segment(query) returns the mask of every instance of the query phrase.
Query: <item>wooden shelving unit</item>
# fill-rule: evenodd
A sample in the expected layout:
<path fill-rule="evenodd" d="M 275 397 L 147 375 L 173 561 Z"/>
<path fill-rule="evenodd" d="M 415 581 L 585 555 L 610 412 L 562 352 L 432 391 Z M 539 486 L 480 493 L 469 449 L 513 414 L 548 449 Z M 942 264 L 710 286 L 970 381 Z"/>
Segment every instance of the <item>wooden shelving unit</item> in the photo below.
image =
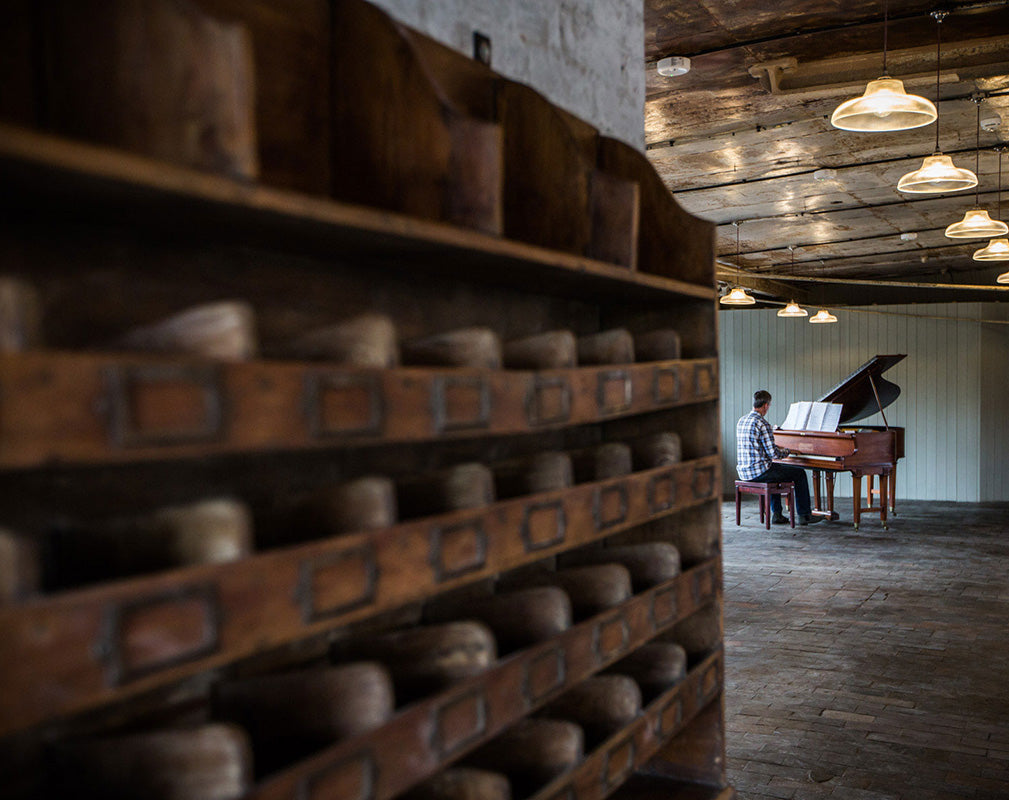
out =
<path fill-rule="evenodd" d="M 647 585 L 639 580 L 621 601 L 576 617 L 560 634 L 500 654 L 487 669 L 420 697 L 403 695 L 382 724 L 327 743 L 279 769 L 259 770 L 236 796 L 392 800 L 414 790 L 596 675 L 611 673 L 644 645 L 676 642 L 687 656 L 683 676 L 646 695 L 633 721 L 590 743 L 577 765 L 512 800 L 601 800 L 632 784 L 668 797 L 731 800 L 724 772 L 717 346 L 711 227 L 679 210 L 643 157 L 559 112 L 536 94 L 444 50 L 354 0 L 338 0 L 332 7 L 396 57 L 423 64 L 429 106 L 408 109 L 464 134 L 475 119 L 484 142 L 501 141 L 502 206 L 474 225 L 383 192 L 370 199 L 368 182 L 312 193 L 316 177 L 290 171 L 282 146 L 292 131 L 261 127 L 263 180 L 222 176 L 70 135 L 0 110 L 0 251 L 4 273 L 32 285 L 40 297 L 45 345 L 0 355 L 0 538 L 12 530 L 33 546 L 42 575 L 34 589 L 0 604 L 0 777 L 17 800 L 66 788 L 59 754 L 83 742 L 220 721 L 215 696 L 220 684 L 338 661 L 338 646 L 428 624 L 435 604 L 465 621 L 469 602 L 506 592 L 509 579 L 559 570 L 585 552 L 645 544 L 677 547 L 683 570 Z M 484 369 L 437 366 L 364 367 L 273 358 L 285 341 L 317 326 L 372 311 L 391 317 L 402 340 L 480 324 L 508 340 L 563 328 L 583 336 L 621 327 L 637 336 L 671 327 L 683 341 L 681 358 L 552 369 Z M 397 485 L 474 461 L 495 470 L 545 452 L 585 454 L 603 445 L 630 445 L 670 431 L 678 435 L 683 456 L 656 465 L 635 454 L 629 472 L 572 480 L 561 488 L 504 495 L 472 507 L 406 516 L 371 529 L 309 534 L 287 513 L 295 501 L 322 488 L 380 474 Z M 236 560 L 176 566 L 78 584 L 53 577 L 61 541 L 90 526 L 220 496 L 242 500 L 254 521 L 254 547 Z M 255 309 L 262 354 L 242 362 L 124 351 L 115 345 L 124 332 L 194 305 L 236 299 Z M 540 131 L 558 174 L 523 174 L 513 155 Z M 257 61 L 257 104 L 291 102 L 289 84 Z M 226 4 L 259 43 L 272 40 L 271 24 L 242 4 Z M 524 192 L 550 194 L 557 185 L 572 195 L 548 200 L 548 226 L 521 205 Z M 290 86 L 309 86 L 287 33 L 278 30 L 277 53 L 290 60 Z M 319 54 L 339 47 L 335 28 L 312 38 Z M 436 197 L 444 182 L 435 176 L 425 197 Z M 468 175 L 451 174 L 449 186 L 467 185 Z"/>
<path fill-rule="evenodd" d="M 518 286 L 534 281 L 538 287 L 596 297 L 615 290 L 628 299 L 657 305 L 686 298 L 716 299 L 715 287 L 631 271 L 611 264 L 455 226 L 214 175 L 103 147 L 0 124 L 0 172 L 9 191 L 4 195 L 18 210 L 40 205 L 52 212 L 68 207 L 75 216 L 103 217 L 112 211 L 118 219 L 149 228 L 203 227 L 223 239 L 234 237 L 263 247 L 280 246 L 286 251 L 313 255 L 338 253 L 368 264 L 390 264 L 446 274 L 461 273 L 487 282 Z"/>

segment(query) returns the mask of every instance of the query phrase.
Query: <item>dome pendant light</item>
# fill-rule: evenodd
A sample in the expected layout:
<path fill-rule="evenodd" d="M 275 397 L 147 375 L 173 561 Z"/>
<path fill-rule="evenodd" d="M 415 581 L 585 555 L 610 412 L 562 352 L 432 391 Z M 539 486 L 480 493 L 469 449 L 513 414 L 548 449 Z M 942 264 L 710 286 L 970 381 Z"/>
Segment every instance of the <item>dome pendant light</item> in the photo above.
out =
<path fill-rule="evenodd" d="M 812 324 L 836 323 L 838 321 L 836 316 L 832 315 L 826 307 L 821 307 L 817 313 L 808 320 Z M 821 287 L 820 296 L 821 302 L 825 302 L 825 293 Z M 821 260 L 821 266 L 824 264 Z"/>
<path fill-rule="evenodd" d="M 777 312 L 777 317 L 799 318 L 808 316 L 808 312 L 800 306 L 793 299 L 788 302 L 788 304 Z"/>
<path fill-rule="evenodd" d="M 978 250 L 973 255 L 973 261 L 1009 261 L 1009 238 L 996 238 L 991 240 L 986 247 Z M 996 148 L 999 155 L 997 205 L 997 216 L 1001 217 L 1002 154 L 1006 148 L 1002 145 Z M 1005 275 L 998 278 L 1009 276 L 1009 272 Z"/>
<path fill-rule="evenodd" d="M 740 286 L 734 286 L 728 294 L 721 297 L 719 303 L 725 305 L 754 305 L 756 301 Z M 739 274 L 739 227 L 741 223 L 738 220 L 732 223 L 736 228 L 736 270 Z"/>
<path fill-rule="evenodd" d="M 889 77 L 886 70 L 888 14 L 887 0 L 883 1 L 884 12 L 883 67 L 881 77 L 868 83 L 863 96 L 843 102 L 833 113 L 830 120 L 831 124 L 838 129 L 859 132 L 873 132 L 906 130 L 928 125 L 937 119 L 937 110 L 931 101 L 919 96 L 906 94 L 902 80 Z"/>
<path fill-rule="evenodd" d="M 755 299 L 746 293 L 745 289 L 737 286 L 732 288 L 729 293 L 720 298 L 720 303 L 724 305 L 751 305 L 755 304 Z"/>
<path fill-rule="evenodd" d="M 939 123 L 937 111 L 935 148 L 933 154 L 924 159 L 922 167 L 918 170 L 904 175 L 898 182 L 898 191 L 914 194 L 933 194 L 966 190 L 977 185 L 977 176 L 969 170 L 956 167 L 949 156 L 943 155 L 939 148 Z M 937 23 L 936 109 L 939 102 L 941 35 L 941 23 L 949 12 L 933 10 L 932 15 Z"/>
<path fill-rule="evenodd" d="M 838 319 L 825 308 L 821 308 L 814 316 L 809 319 L 810 324 L 836 323 Z"/>
<path fill-rule="evenodd" d="M 973 260 L 978 261 L 1009 261 L 1009 239 L 1005 238 L 992 239 L 986 247 L 978 250 L 973 255 Z"/>
<path fill-rule="evenodd" d="M 997 219 L 992 221 L 987 210 L 980 208 L 978 187 L 975 185 L 975 207 L 967 211 L 961 221 L 950 225 L 945 229 L 945 234 L 948 238 L 959 239 L 982 238 L 993 238 L 1009 233 L 1009 226 Z M 976 95 L 972 98 L 977 107 L 976 156 L 975 173 L 979 173 L 979 161 L 980 105 L 982 101 L 982 95 Z"/>
<path fill-rule="evenodd" d="M 1000 236 L 1009 232 L 1009 226 L 999 220 L 992 220 L 987 210 L 979 208 L 974 208 L 967 211 L 961 221 L 950 225 L 945 229 L 945 234 L 948 238 L 961 239 L 991 238 Z"/>
<path fill-rule="evenodd" d="M 808 317 L 808 312 L 795 303 L 794 299 L 791 299 L 786 306 L 778 310 L 777 315 L 779 317 L 793 318 Z M 791 267 L 790 272 L 794 272 L 794 245 L 789 245 L 789 249 L 791 253 Z"/>

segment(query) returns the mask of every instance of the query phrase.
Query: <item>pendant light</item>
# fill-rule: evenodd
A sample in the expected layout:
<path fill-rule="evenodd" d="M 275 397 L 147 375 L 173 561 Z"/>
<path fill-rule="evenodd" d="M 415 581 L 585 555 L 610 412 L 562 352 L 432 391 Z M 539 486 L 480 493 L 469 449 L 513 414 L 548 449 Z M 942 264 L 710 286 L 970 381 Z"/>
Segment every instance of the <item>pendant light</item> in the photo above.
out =
<path fill-rule="evenodd" d="M 719 301 L 722 305 L 754 305 L 756 301 L 740 286 L 736 286 L 731 289 L 728 295 L 722 296 Z M 736 229 L 736 270 L 739 274 L 739 227 L 741 223 L 738 220 L 732 223 Z"/>
<path fill-rule="evenodd" d="M 978 185 L 975 185 L 975 207 L 966 211 L 963 220 L 948 226 L 945 231 L 945 235 L 949 238 L 957 239 L 988 238 L 998 237 L 1009 232 L 1009 226 L 997 219 L 993 221 L 989 216 L 988 211 L 980 207 Z M 975 173 L 979 173 L 980 131 L 980 105 L 982 101 L 982 95 L 976 95 L 972 97 L 977 109 L 976 146 L 976 156 Z"/>
<path fill-rule="evenodd" d="M 808 320 L 812 324 L 836 323 L 838 321 L 836 317 L 828 311 L 826 307 L 821 307 L 817 313 Z M 824 291 L 821 286 L 820 295 L 821 302 L 824 302 Z M 821 267 L 824 265 L 821 259 Z"/>
<path fill-rule="evenodd" d="M 915 194 L 929 194 L 960 191 L 974 187 L 977 183 L 977 176 L 968 170 L 956 167 L 949 156 L 943 155 L 939 148 L 939 122 L 938 113 L 935 121 L 936 135 L 934 153 L 923 160 L 923 165 L 919 170 L 906 174 L 898 181 L 898 191 Z M 940 76 L 941 24 L 949 12 L 936 10 L 931 13 L 937 24 L 936 108 L 938 109 Z"/>
<path fill-rule="evenodd" d="M 777 312 L 777 316 L 782 317 L 793 318 L 806 317 L 808 316 L 808 312 L 800 306 L 793 299 L 788 302 L 788 304 Z"/>
<path fill-rule="evenodd" d="M 808 316 L 808 312 L 795 303 L 794 299 L 790 299 L 787 305 L 777 312 L 777 317 L 796 318 Z M 789 249 L 791 253 L 791 267 L 790 272 L 794 272 L 794 245 L 789 245 Z"/>
<path fill-rule="evenodd" d="M 748 295 L 744 288 L 736 286 L 732 288 L 730 292 L 720 298 L 720 303 L 726 305 L 753 305 L 756 301 L 752 296 Z"/>
<path fill-rule="evenodd" d="M 991 240 L 987 246 L 974 252 L 973 261 L 1009 261 L 1009 238 L 996 238 Z M 997 216 L 1001 219 L 1001 196 L 1002 154 L 1005 149 L 1004 145 L 996 148 L 999 155 L 997 196 Z"/>
<path fill-rule="evenodd" d="M 821 308 L 814 316 L 809 319 L 810 324 L 837 323 L 837 318 L 825 308 Z"/>
<path fill-rule="evenodd" d="M 830 120 L 831 124 L 838 129 L 860 132 L 896 131 L 916 128 L 935 122 L 938 112 L 930 100 L 915 95 L 907 95 L 902 80 L 889 77 L 887 70 L 887 49 L 888 3 L 884 0 L 883 53 L 882 77 L 868 83 L 863 96 L 843 102 L 833 113 Z"/>
<path fill-rule="evenodd" d="M 992 239 L 987 246 L 975 252 L 973 256 L 973 260 L 980 261 L 1009 261 L 1009 239 L 1005 238 Z"/>

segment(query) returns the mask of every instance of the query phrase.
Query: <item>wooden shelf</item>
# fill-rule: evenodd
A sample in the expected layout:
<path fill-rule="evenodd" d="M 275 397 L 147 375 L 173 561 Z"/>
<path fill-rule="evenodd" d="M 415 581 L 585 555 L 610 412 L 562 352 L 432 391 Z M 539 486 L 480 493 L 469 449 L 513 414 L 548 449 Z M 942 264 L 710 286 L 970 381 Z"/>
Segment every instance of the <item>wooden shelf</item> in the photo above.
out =
<path fill-rule="evenodd" d="M 617 800 L 734 800 L 737 796 L 735 789 L 730 786 L 714 786 L 677 780 L 665 777 L 641 774 L 630 777 L 613 796 Z"/>
<path fill-rule="evenodd" d="M 405 368 L 381 370 L 275 362 L 222 363 L 163 357 L 54 352 L 0 356 L 0 469 L 24 469 L 57 463 L 85 465 L 252 451 L 348 446 L 525 433 L 596 422 L 715 399 L 718 391 L 716 358 L 541 371 Z"/>
<path fill-rule="evenodd" d="M 75 217 L 171 230 L 211 231 L 217 240 L 239 233 L 242 241 L 283 250 L 399 268 L 443 272 L 478 281 L 521 288 L 529 291 L 598 298 L 618 296 L 621 300 L 664 305 L 686 299 L 715 300 L 716 288 L 633 271 L 613 265 L 453 226 L 199 172 L 112 149 L 0 124 L 0 204 L 12 210 L 35 209 L 49 217 L 58 209 Z"/>
<path fill-rule="evenodd" d="M 35 322 L 44 320 L 46 349 L 0 355 L 0 475 L 8 480 L 6 520 L 46 586 L 77 587 L 35 595 L 34 577 L 0 608 L 0 698 L 0 752 L 8 787 L 18 799 L 46 795 L 57 750 L 124 732 L 146 734 L 215 716 L 217 681 L 265 678 L 314 665 L 331 642 L 352 644 L 438 616 L 465 620 L 469 598 L 526 578 L 513 569 L 554 569 L 576 547 L 641 544 L 680 546 L 688 570 L 644 590 L 540 643 L 499 658 L 488 670 L 402 707 L 378 728 L 337 741 L 278 771 L 260 760 L 261 783 L 234 790 L 267 800 L 329 796 L 393 800 L 661 635 L 677 638 L 694 667 L 571 771 L 538 790 L 534 800 L 603 800 L 642 767 L 661 767 L 690 798 L 729 800 L 730 794 L 699 794 L 701 784 L 724 782 L 719 514 L 718 373 L 713 226 L 680 209 L 642 153 L 562 111 L 536 92 L 420 35 L 359 0 L 299 6 L 270 2 L 186 7 L 177 38 L 158 42 L 166 65 L 122 72 L 128 98 L 107 78 L 124 32 L 85 10 L 34 16 L 23 2 L 11 20 L 12 39 L 31 56 L 12 84 L 60 135 L 0 121 L 0 232 L 11 278 L 31 285 L 17 340 L 35 342 Z M 635 336 L 675 328 L 687 359 L 533 371 L 410 367 L 367 369 L 296 360 L 213 361 L 189 356 L 111 352 L 108 343 L 186 308 L 226 300 L 255 308 L 256 334 L 270 356 L 307 333 L 362 314 L 383 314 L 404 342 L 480 325 L 509 341 L 556 329 L 584 336 L 620 328 Z M 63 569 L 90 540 L 90 520 L 117 520 L 209 496 L 240 497 L 255 514 L 261 549 L 245 557 L 112 579 Z M 515 498 L 509 471 L 545 450 L 590 454 L 602 442 L 643 442 L 658 432 L 678 434 L 689 461 Z M 312 541 L 284 511 L 328 483 L 372 473 L 398 480 L 403 522 Z M 413 518 L 405 482 L 461 461 L 497 465 L 502 500 L 475 508 Z M 201 56 L 205 28 L 225 18 L 229 37 L 250 46 L 235 72 Z M 164 146 L 127 133 L 134 118 L 152 112 Z M 178 95 L 201 108 L 197 121 L 161 99 Z M 143 771 L 117 746 L 110 772 Z M 173 760 L 169 772 L 195 782 L 202 775 Z M 85 793 L 116 791 L 95 785 L 68 768 Z M 259 745 L 255 722 L 236 720 Z M 264 175 L 263 184 L 221 174 Z M 243 95 L 233 109 L 224 86 Z"/>
<path fill-rule="evenodd" d="M 721 564 L 714 559 L 626 601 L 618 607 L 576 625 L 551 640 L 508 657 L 483 674 L 460 683 L 437 696 L 407 707 L 386 725 L 337 744 L 267 779 L 251 796 L 261 800 L 314 796 L 311 788 L 319 784 L 352 786 L 374 775 L 370 800 L 389 800 L 452 763 L 558 695 L 611 664 L 715 599 Z M 650 703 L 644 714 L 616 738 L 612 750 L 620 750 L 630 738 L 637 744 L 635 763 L 681 729 L 698 710 L 721 691 L 721 651 L 717 652 L 692 669 L 687 678 Z M 590 757 L 576 775 L 606 767 L 608 753 L 602 751 Z M 395 740 L 396 749 L 383 744 Z"/>
<path fill-rule="evenodd" d="M 374 531 L 358 533 L 263 553 L 232 563 L 196 566 L 59 594 L 0 609 L 0 640 L 20 657 L 0 664 L 0 735 L 56 717 L 112 701 L 434 595 L 617 533 L 661 516 L 716 499 L 720 490 L 718 456 L 709 457 L 556 491 L 502 501 L 480 508 L 419 519 Z M 410 580 L 402 580 L 403 565 L 410 565 Z"/>
<path fill-rule="evenodd" d="M 580 765 L 569 773 L 559 777 L 531 796 L 528 800 L 550 800 L 554 798 L 568 798 L 572 800 L 602 800 L 619 787 L 638 770 L 645 766 L 664 744 L 683 729 L 703 708 L 721 695 L 724 669 L 722 650 L 718 650 L 693 668 L 684 681 L 665 692 L 646 706 L 637 720 L 610 738 L 586 757 Z"/>

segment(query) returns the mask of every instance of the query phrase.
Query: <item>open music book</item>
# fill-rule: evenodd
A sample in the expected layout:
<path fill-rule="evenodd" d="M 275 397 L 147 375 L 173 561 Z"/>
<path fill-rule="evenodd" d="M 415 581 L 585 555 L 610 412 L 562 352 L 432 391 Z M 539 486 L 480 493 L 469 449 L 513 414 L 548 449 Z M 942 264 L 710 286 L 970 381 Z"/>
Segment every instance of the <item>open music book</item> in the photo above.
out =
<path fill-rule="evenodd" d="M 786 430 L 805 430 L 823 432 L 831 432 L 836 431 L 839 422 L 843 404 L 812 401 L 801 401 L 791 404 L 786 418 L 779 428 Z"/>

